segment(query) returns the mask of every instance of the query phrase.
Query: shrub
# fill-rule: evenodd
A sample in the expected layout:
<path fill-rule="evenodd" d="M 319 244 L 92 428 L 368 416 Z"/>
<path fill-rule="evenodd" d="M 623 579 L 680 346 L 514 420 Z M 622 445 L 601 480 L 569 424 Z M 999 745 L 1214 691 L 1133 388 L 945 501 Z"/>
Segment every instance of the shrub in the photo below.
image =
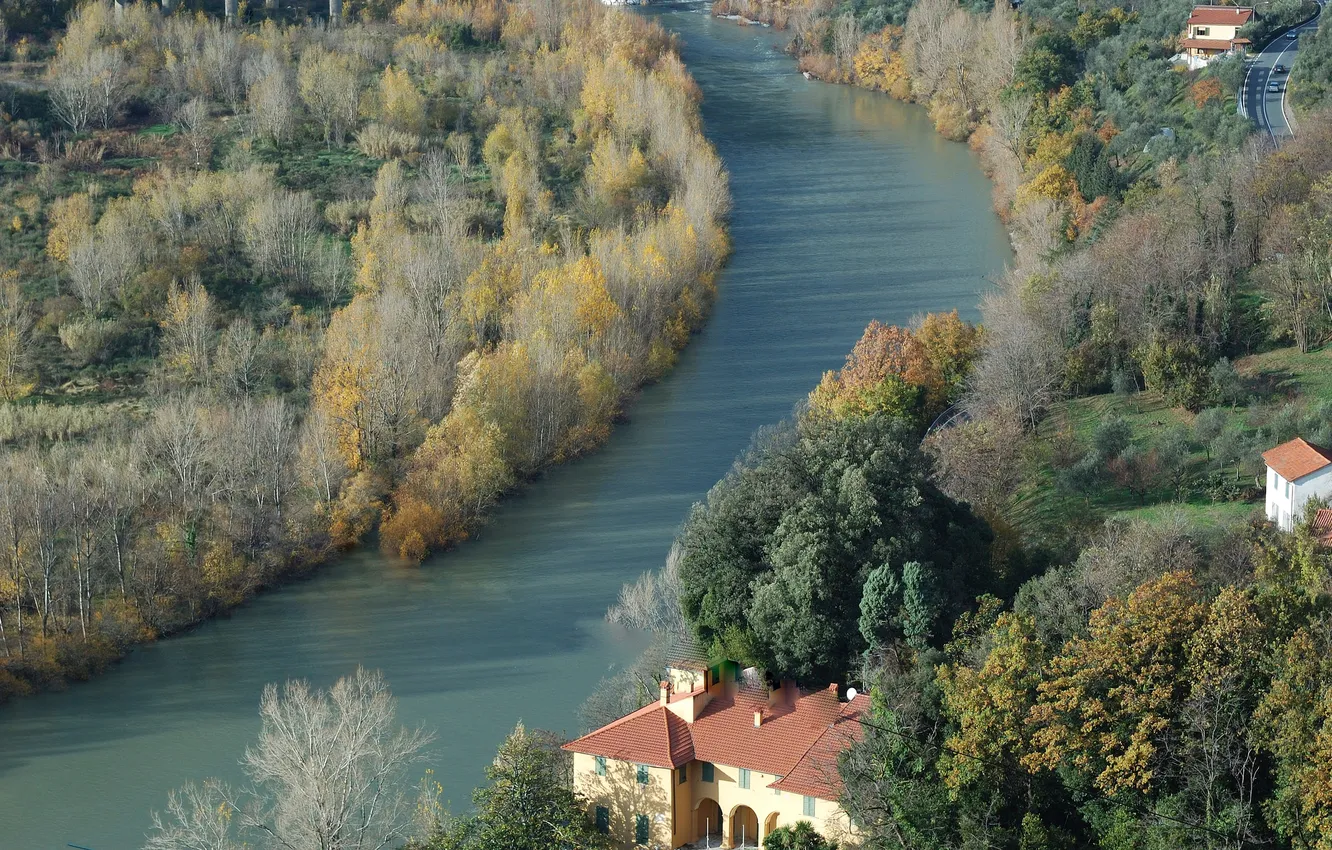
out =
<path fill-rule="evenodd" d="M 366 156 L 383 160 L 387 160 L 405 156 L 418 150 L 420 146 L 420 138 L 412 133 L 405 132 L 380 124 L 370 124 L 358 133 L 356 142 L 358 150 Z"/>

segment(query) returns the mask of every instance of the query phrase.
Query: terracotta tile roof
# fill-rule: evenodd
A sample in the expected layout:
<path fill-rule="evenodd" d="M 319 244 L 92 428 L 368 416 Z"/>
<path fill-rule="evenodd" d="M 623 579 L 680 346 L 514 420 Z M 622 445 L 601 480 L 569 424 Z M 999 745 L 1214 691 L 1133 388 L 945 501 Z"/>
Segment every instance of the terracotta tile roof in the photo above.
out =
<path fill-rule="evenodd" d="M 1332 543 L 1332 509 L 1323 508 L 1317 510 L 1312 523 L 1312 529 L 1320 541 L 1324 543 Z"/>
<path fill-rule="evenodd" d="M 659 703 L 655 702 L 566 745 L 565 749 L 578 752 L 664 768 L 675 768 L 694 759 L 692 740 L 687 723 Z"/>
<path fill-rule="evenodd" d="M 1242 26 L 1252 19 L 1254 12 L 1253 8 L 1248 8 L 1221 6 L 1195 6 L 1187 22 L 1188 25 L 1209 25 Z"/>
<path fill-rule="evenodd" d="M 1300 437 L 1271 449 L 1261 455 L 1266 465 L 1274 470 L 1284 479 L 1293 482 L 1320 470 L 1332 463 L 1332 452 L 1308 442 Z"/>
<path fill-rule="evenodd" d="M 1185 38 L 1180 42 L 1184 48 L 1194 49 L 1226 51 L 1231 50 L 1235 43 L 1230 40 L 1218 39 Z"/>
<path fill-rule="evenodd" d="M 776 788 L 833 800 L 842 792 L 837 773 L 837 754 L 861 734 L 859 718 L 870 706 L 865 694 L 848 703 L 840 703 L 833 692 L 821 691 L 801 696 L 790 705 L 768 706 L 766 700 L 742 691 L 733 696 L 715 694 L 691 725 L 659 704 L 650 705 L 565 745 L 566 750 L 661 767 L 676 767 L 696 759 L 782 776 Z M 764 711 L 761 725 L 754 727 L 754 711 Z"/>
<path fill-rule="evenodd" d="M 848 718 L 846 722 L 839 723 L 825 730 L 798 763 L 779 781 L 772 785 L 781 790 L 826 799 L 835 800 L 841 796 L 843 786 L 838 769 L 838 755 L 861 737 L 862 728 L 859 723 Z"/>
<path fill-rule="evenodd" d="M 692 635 L 676 635 L 671 639 L 666 652 L 667 665 L 687 670 L 702 671 L 710 667 L 706 654 Z"/>

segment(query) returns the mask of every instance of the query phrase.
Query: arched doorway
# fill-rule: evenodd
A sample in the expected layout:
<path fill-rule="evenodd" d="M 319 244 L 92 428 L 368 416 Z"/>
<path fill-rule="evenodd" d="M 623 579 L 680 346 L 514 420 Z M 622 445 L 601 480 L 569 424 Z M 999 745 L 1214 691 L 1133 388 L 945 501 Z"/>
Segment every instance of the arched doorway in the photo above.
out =
<path fill-rule="evenodd" d="M 777 828 L 778 824 L 778 813 L 774 812 L 769 814 L 765 820 L 762 835 L 765 838 Z"/>
<path fill-rule="evenodd" d="M 758 818 L 754 811 L 748 807 L 742 805 L 736 807 L 731 814 L 731 833 L 732 847 L 736 848 L 747 847 L 755 848 L 759 847 Z"/>
<path fill-rule="evenodd" d="M 706 848 L 719 848 L 722 842 L 723 832 L 722 812 L 718 803 L 714 800 L 705 798 L 698 805 L 695 810 L 695 842 Z"/>

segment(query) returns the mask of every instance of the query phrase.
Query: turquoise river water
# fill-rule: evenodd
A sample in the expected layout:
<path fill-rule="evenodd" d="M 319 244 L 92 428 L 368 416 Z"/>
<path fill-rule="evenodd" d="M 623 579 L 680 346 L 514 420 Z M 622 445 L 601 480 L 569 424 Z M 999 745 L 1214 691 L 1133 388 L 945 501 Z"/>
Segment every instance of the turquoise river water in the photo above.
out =
<path fill-rule="evenodd" d="M 385 671 L 406 722 L 433 727 L 439 737 L 421 768 L 432 767 L 455 808 L 464 808 L 497 744 L 520 718 L 530 726 L 577 732 L 576 708 L 601 677 L 633 656 L 642 640 L 607 626 L 602 617 L 623 582 L 660 564 L 686 511 L 723 474 L 757 427 L 785 417 L 826 369 L 837 367 L 870 318 L 902 323 L 918 312 L 956 308 L 973 319 L 979 295 L 1010 258 L 1004 230 L 990 208 L 990 187 L 967 148 L 938 138 L 921 110 L 869 92 L 806 81 L 780 52 L 781 34 L 710 18 L 702 6 L 667 5 L 641 10 L 684 37 L 684 58 L 705 94 L 706 129 L 730 169 L 735 206 L 731 228 L 735 248 L 712 317 L 667 378 L 642 392 L 605 448 L 593 456 L 554 470 L 504 505 L 476 540 L 410 571 L 387 563 L 371 550 L 351 555 L 308 579 L 263 595 L 225 618 L 140 650 L 96 681 L 0 707 L 0 850 L 59 850 L 69 842 L 96 850 L 135 850 L 169 790 L 192 778 L 239 778 L 238 759 L 257 730 L 257 703 L 264 683 L 302 676 L 323 687 L 360 664 Z"/>

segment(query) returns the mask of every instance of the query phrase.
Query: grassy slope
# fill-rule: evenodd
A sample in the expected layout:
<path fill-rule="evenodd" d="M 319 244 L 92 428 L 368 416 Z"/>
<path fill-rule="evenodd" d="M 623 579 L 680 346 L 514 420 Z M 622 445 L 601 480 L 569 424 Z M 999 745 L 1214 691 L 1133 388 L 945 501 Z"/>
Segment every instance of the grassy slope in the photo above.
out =
<path fill-rule="evenodd" d="M 1155 521 L 1182 513 L 1190 522 L 1208 528 L 1246 519 L 1262 507 L 1255 498 L 1232 500 L 1218 499 L 1208 493 L 1208 481 L 1221 475 L 1254 493 L 1261 473 L 1260 451 L 1265 448 L 1273 418 L 1281 407 L 1292 402 L 1303 407 L 1332 399 L 1332 349 L 1301 354 L 1296 348 L 1284 348 L 1244 358 L 1235 365 L 1254 396 L 1250 405 L 1228 408 L 1226 429 L 1236 431 L 1253 446 L 1245 450 L 1237 463 L 1219 467 L 1203 444 L 1194 444 L 1180 476 L 1164 481 L 1142 500 L 1111 483 L 1087 497 L 1058 487 L 1054 462 L 1064 446 L 1088 447 L 1098 424 L 1116 415 L 1132 425 L 1134 444 L 1145 450 L 1152 449 L 1171 426 L 1182 426 L 1192 431 L 1196 417 L 1184 409 L 1169 407 L 1158 393 L 1149 391 L 1128 397 L 1109 394 L 1073 399 L 1056 405 L 1025 460 L 1023 481 L 1015 493 L 1013 516 L 1020 526 L 1040 528 L 1070 523 L 1089 526 L 1113 515 Z"/>

